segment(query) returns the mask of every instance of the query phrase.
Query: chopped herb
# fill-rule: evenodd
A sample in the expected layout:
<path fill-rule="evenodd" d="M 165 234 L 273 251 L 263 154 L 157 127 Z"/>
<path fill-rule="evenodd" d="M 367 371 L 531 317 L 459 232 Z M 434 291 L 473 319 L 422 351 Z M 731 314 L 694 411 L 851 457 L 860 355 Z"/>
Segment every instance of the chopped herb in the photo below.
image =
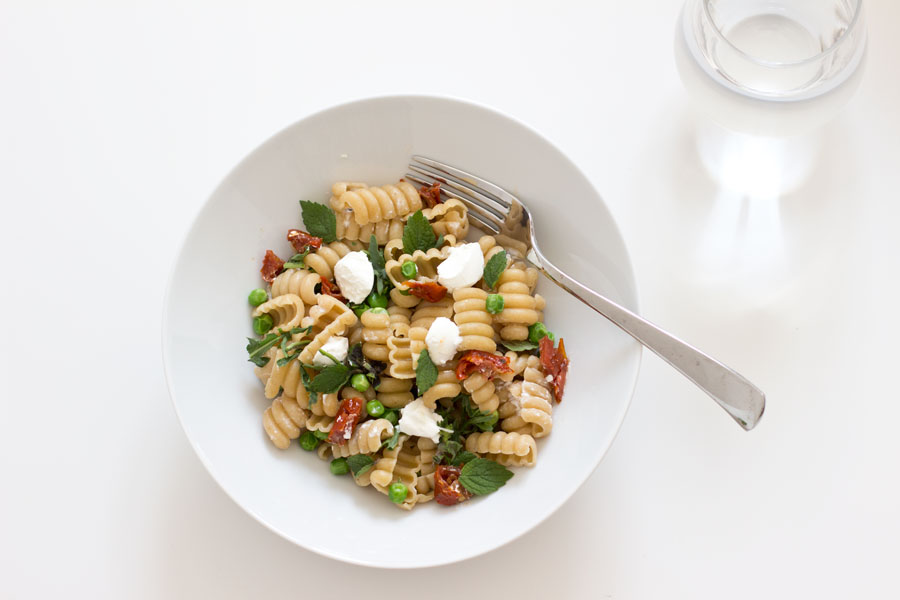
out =
<path fill-rule="evenodd" d="M 336 217 L 331 208 L 325 205 L 305 200 L 300 200 L 303 221 L 309 233 L 316 237 L 322 238 L 323 242 L 328 243 L 336 241 Z"/>
<path fill-rule="evenodd" d="M 490 258 L 485 266 L 483 276 L 484 282 L 489 290 L 494 288 L 500 276 L 506 268 L 507 262 L 507 255 L 505 249 L 495 254 Z"/>
<path fill-rule="evenodd" d="M 437 368 L 431 360 L 427 348 L 420 353 L 416 370 L 416 384 L 419 395 L 423 394 L 435 384 L 438 374 Z"/>
<path fill-rule="evenodd" d="M 455 456 L 450 463 L 451 465 L 458 466 L 469 462 L 478 458 L 474 453 L 467 451 L 462 451 Z"/>
<path fill-rule="evenodd" d="M 518 352 L 526 351 L 535 349 L 539 346 L 529 340 L 517 341 L 505 341 L 501 340 L 501 344 L 509 350 L 513 351 Z"/>
<path fill-rule="evenodd" d="M 308 394 L 308 407 L 310 407 L 317 402 L 318 393 L 312 389 L 312 379 L 309 374 L 305 365 L 301 365 L 300 372 L 301 378 L 301 382 Z"/>
<path fill-rule="evenodd" d="M 375 278 L 374 293 L 378 295 L 384 295 L 391 287 L 391 283 L 385 269 L 385 261 L 384 256 L 377 243 L 375 235 L 370 236 L 369 248 L 365 252 L 373 268 Z"/>
<path fill-rule="evenodd" d="M 356 454 L 347 458 L 347 463 L 353 476 L 357 478 L 372 468 L 374 464 L 374 459 L 370 456 L 362 454 Z"/>
<path fill-rule="evenodd" d="M 310 387 L 311 390 L 320 393 L 328 394 L 338 392 L 346 383 L 349 379 L 351 374 L 350 368 L 342 364 L 333 364 L 321 370 L 312 380 Z"/>
<path fill-rule="evenodd" d="M 340 361 L 334 356 L 330 353 L 320 348 L 318 352 L 323 355 L 330 359 L 334 364 L 341 365 L 343 361 Z"/>
<path fill-rule="evenodd" d="M 358 343 L 353 345 L 348 354 L 348 362 L 355 372 L 364 374 L 369 380 L 374 382 L 377 377 L 385 370 L 386 364 L 379 361 L 371 360 L 364 356 L 362 352 L 362 344 Z"/>
<path fill-rule="evenodd" d="M 509 469 L 491 460 L 482 458 L 475 458 L 464 465 L 460 471 L 459 482 L 471 493 L 477 495 L 484 495 L 492 493 L 504 485 L 514 475 Z"/>
<path fill-rule="evenodd" d="M 296 335 L 309 332 L 311 328 L 294 328 L 288 331 L 280 329 L 276 332 L 269 333 L 261 339 L 248 338 L 248 344 L 246 348 L 249 356 L 248 360 L 258 366 L 263 367 L 269 362 L 269 358 L 265 356 L 266 352 L 273 347 L 280 345 L 286 340 Z"/>
<path fill-rule="evenodd" d="M 443 241 L 443 235 L 440 239 L 436 238 L 434 231 L 428 220 L 424 216 L 421 209 L 409 217 L 403 231 L 402 240 L 404 253 L 411 254 L 417 250 L 427 251 L 428 249 L 439 246 Z"/>
<path fill-rule="evenodd" d="M 386 448 L 391 450 L 395 448 L 399 442 L 400 431 L 398 426 L 394 426 L 394 432 L 391 438 L 383 442 L 382 446 Z"/>
<path fill-rule="evenodd" d="M 306 256 L 310 253 L 308 248 L 304 252 L 293 255 L 284 265 L 284 269 L 302 269 L 306 268 L 305 261 Z"/>

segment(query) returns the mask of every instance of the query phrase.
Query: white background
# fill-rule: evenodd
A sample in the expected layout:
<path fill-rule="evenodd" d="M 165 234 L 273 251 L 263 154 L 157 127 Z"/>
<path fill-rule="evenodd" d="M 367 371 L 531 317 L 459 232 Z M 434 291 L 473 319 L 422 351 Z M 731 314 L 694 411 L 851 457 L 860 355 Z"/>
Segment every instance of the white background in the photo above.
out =
<path fill-rule="evenodd" d="M 242 3 L 214 2 L 0 2 L 0 238 L 4 339 L 0 350 L 0 597 L 178 598 L 401 597 L 451 598 L 467 595 L 567 598 L 897 598 L 900 584 L 891 573 L 900 561 L 900 446 L 896 340 L 900 331 L 900 77 L 900 5 L 892 0 L 869 0 L 869 60 L 859 92 L 825 132 L 821 156 L 809 182 L 771 204 L 767 230 L 727 230 L 728 197 L 701 167 L 693 145 L 696 118 L 674 66 L 672 44 L 680 2 L 340 2 Z M 745 373 L 769 395 L 766 416 L 755 431 L 745 434 L 705 396 L 654 356 L 646 354 L 631 410 L 616 442 L 592 478 L 559 512 L 522 538 L 486 556 L 447 567 L 412 571 L 387 571 L 344 565 L 295 547 L 258 525 L 221 492 L 196 459 L 178 424 L 166 391 L 160 355 L 159 328 L 165 282 L 179 242 L 208 193 L 234 164 L 271 134 L 307 114 L 345 100 L 386 93 L 445 93 L 491 105 L 533 126 L 562 148 L 592 179 L 620 223 L 636 269 L 643 313 Z"/>

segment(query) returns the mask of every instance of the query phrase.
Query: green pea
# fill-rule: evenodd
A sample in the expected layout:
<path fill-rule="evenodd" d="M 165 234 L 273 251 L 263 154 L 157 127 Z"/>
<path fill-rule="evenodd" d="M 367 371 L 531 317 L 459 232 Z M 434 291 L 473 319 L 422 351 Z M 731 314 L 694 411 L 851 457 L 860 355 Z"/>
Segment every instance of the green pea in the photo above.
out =
<path fill-rule="evenodd" d="M 397 426 L 399 419 L 397 411 L 393 410 L 388 410 L 383 414 L 382 418 L 388 420 L 392 425 Z"/>
<path fill-rule="evenodd" d="M 385 407 L 380 401 L 376 400 L 370 400 L 366 405 L 366 409 L 368 414 L 373 417 L 379 417 L 385 414 Z"/>
<path fill-rule="evenodd" d="M 253 306 L 258 306 L 262 304 L 268 300 L 268 295 L 266 291 L 262 289 L 258 288 L 251 291 L 248 297 L 249 303 Z"/>
<path fill-rule="evenodd" d="M 417 267 L 415 263 L 411 261 L 407 260 L 401 266 L 401 274 L 408 279 L 414 279 L 417 275 Z"/>
<path fill-rule="evenodd" d="M 362 313 L 366 311 L 369 307 L 365 304 L 358 304 L 360 305 L 353 306 L 352 309 L 355 314 L 359 319 L 362 315 Z"/>
<path fill-rule="evenodd" d="M 331 461 L 330 466 L 331 473 L 334 475 L 346 475 L 349 471 L 349 467 L 345 458 L 338 458 Z"/>
<path fill-rule="evenodd" d="M 387 314 L 387 310 L 385 308 L 381 307 L 377 307 L 368 309 L 369 310 L 374 314 Z"/>
<path fill-rule="evenodd" d="M 318 431 L 313 432 L 314 436 L 318 439 L 321 440 L 325 440 L 329 438 L 330 434 L 329 432 L 325 431 L 320 431 L 316 430 Z"/>
<path fill-rule="evenodd" d="M 316 449 L 320 442 L 320 441 L 315 434 L 309 431 L 306 431 L 300 436 L 299 441 L 301 448 L 308 451 L 312 451 Z"/>
<path fill-rule="evenodd" d="M 351 381 L 351 386 L 355 389 L 360 392 L 364 392 L 369 389 L 370 385 L 368 378 L 362 373 L 359 373 L 352 376 Z M 369 414 L 372 414 L 370 410 Z"/>
<path fill-rule="evenodd" d="M 541 321 L 529 326 L 529 340 L 533 343 L 538 344 L 543 337 L 548 336 L 553 340 L 554 336 Z"/>
<path fill-rule="evenodd" d="M 408 493 L 408 490 L 406 485 L 400 482 L 395 482 L 390 485 L 389 490 L 389 498 L 393 503 L 400 504 L 405 501 Z"/>
<path fill-rule="evenodd" d="M 253 329 L 256 334 L 263 335 L 273 328 L 274 322 L 272 317 L 268 314 L 263 314 L 253 319 Z"/>
<path fill-rule="evenodd" d="M 495 314 L 500 313 L 504 307 L 504 299 L 502 295 L 498 294 L 489 294 L 486 299 L 486 309 L 488 313 Z"/>
<path fill-rule="evenodd" d="M 383 294 L 379 294 L 376 292 L 372 292 L 367 298 L 366 302 L 370 307 L 375 308 L 386 308 L 388 305 L 388 300 L 387 296 Z"/>

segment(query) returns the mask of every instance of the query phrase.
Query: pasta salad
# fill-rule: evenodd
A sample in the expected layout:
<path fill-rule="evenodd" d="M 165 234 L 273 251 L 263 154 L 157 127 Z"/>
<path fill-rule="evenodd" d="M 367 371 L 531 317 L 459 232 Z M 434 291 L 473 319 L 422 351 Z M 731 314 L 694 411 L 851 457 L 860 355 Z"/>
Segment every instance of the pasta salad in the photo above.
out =
<path fill-rule="evenodd" d="M 359 486 L 371 486 L 403 510 L 432 500 L 447 506 L 496 491 L 514 475 L 509 468 L 536 465 L 539 439 L 551 434 L 553 405 L 562 400 L 569 364 L 564 345 L 543 323 L 544 298 L 535 292 L 539 272 L 524 261 L 526 246 L 504 236 L 483 236 L 470 243 L 467 207 L 457 199 L 444 197 L 438 184 L 420 189 L 403 181 L 374 188 L 362 183 L 334 183 L 329 204 L 300 201 L 304 230 L 289 229 L 285 237 L 293 252 L 286 260 L 267 249 L 260 272 L 266 285 L 249 293 L 254 334 L 246 348 L 271 405 L 263 411 L 263 429 L 277 449 L 288 449 L 296 439 L 299 447 L 329 461 L 332 474 L 349 475 Z"/>

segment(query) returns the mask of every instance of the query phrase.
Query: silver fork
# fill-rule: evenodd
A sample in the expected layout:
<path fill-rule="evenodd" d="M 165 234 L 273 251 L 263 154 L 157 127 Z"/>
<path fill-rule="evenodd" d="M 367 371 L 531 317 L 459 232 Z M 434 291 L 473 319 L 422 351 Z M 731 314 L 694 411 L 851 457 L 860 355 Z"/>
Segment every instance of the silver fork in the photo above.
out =
<path fill-rule="evenodd" d="M 459 199 L 467 206 L 470 219 L 479 227 L 496 235 L 503 235 L 528 246 L 526 259 L 557 285 L 608 319 L 675 368 L 708 394 L 739 424 L 748 431 L 755 427 L 764 412 L 765 396 L 763 392 L 740 374 L 625 308 L 585 286 L 556 267 L 541 253 L 537 243 L 534 224 L 525 205 L 514 196 L 498 186 L 459 169 L 422 156 L 413 156 L 405 178 L 421 185 L 441 184 L 441 191 L 449 197 Z"/>

